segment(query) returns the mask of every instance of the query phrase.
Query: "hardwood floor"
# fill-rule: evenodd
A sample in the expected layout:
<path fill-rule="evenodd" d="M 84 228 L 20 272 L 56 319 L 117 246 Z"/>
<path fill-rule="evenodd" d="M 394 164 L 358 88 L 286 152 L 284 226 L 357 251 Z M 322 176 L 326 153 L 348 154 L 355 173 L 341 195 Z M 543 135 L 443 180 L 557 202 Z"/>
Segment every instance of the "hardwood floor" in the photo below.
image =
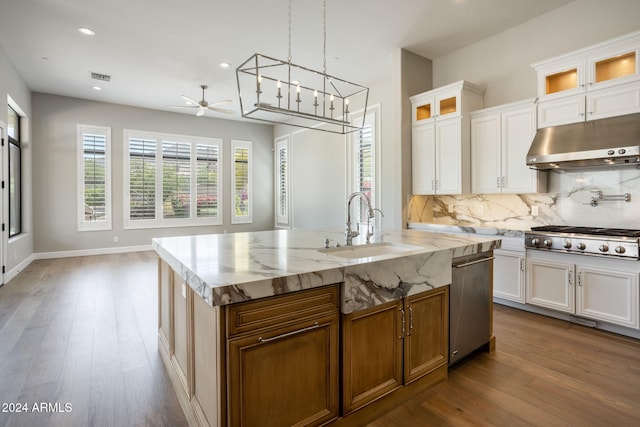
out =
<path fill-rule="evenodd" d="M 154 252 L 136 253 L 36 261 L 0 290 L 0 426 L 183 426 L 187 425 L 157 351 L 157 310 L 156 261 Z M 494 333 L 497 339 L 497 350 L 494 354 L 480 353 L 450 371 L 449 380 L 423 392 L 371 423 L 371 427 L 455 426 L 463 425 L 526 426 L 634 426 L 640 424 L 640 341 L 496 305 L 494 316 Z M 27 404 L 28 413 L 4 412 L 15 403 Z M 39 412 L 34 411 L 42 402 L 51 406 Z"/>
<path fill-rule="evenodd" d="M 153 252 L 35 261 L 14 279 L 0 288 L 0 405 L 0 426 L 183 426 L 187 424 L 157 351 L 157 261 Z M 27 403 L 27 413 L 18 413 L 3 405 Z M 33 412 L 33 406 L 43 403 L 55 405 L 40 412 Z M 70 404 L 71 412 L 65 412 L 65 404 Z"/>

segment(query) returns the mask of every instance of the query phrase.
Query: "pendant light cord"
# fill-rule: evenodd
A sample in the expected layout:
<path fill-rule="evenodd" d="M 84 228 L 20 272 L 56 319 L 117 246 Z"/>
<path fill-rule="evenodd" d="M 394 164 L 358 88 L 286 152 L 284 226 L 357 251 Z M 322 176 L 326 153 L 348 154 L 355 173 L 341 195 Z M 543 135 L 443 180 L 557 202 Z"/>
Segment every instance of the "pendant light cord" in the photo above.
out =
<path fill-rule="evenodd" d="M 326 62 L 326 51 L 327 39 L 326 35 L 327 19 L 326 6 L 327 2 L 328 1 L 324 0 L 323 5 L 323 72 L 326 78 L 327 71 Z"/>
<path fill-rule="evenodd" d="M 289 0 L 288 9 L 288 62 L 291 63 L 292 57 L 292 4 L 292 0 Z"/>

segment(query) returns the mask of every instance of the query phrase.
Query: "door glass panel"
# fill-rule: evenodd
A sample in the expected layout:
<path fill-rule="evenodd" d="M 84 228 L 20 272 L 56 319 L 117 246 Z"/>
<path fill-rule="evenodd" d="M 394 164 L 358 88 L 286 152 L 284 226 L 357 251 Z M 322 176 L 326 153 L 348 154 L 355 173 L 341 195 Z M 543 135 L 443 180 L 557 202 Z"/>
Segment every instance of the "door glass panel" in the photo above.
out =
<path fill-rule="evenodd" d="M 455 96 L 453 97 L 440 100 L 439 107 L 440 115 L 450 114 L 456 112 L 456 98 Z"/>
<path fill-rule="evenodd" d="M 635 74 L 636 70 L 636 52 L 629 52 L 615 57 L 596 62 L 595 67 L 596 79 L 596 83 L 610 80 Z"/>
<path fill-rule="evenodd" d="M 546 76 L 546 94 L 551 94 L 571 89 L 578 88 L 577 69 L 573 69 L 554 74 Z"/>
<path fill-rule="evenodd" d="M 430 103 L 419 106 L 417 107 L 416 108 L 416 120 L 419 120 L 417 121 L 428 119 L 432 117 L 431 107 Z"/>

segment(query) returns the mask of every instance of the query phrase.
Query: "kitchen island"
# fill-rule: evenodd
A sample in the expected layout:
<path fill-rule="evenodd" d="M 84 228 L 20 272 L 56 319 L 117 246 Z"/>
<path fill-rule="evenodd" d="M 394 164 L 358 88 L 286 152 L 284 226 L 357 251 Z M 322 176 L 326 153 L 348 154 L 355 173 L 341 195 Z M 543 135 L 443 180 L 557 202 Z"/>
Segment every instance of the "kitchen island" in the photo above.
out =
<path fill-rule="evenodd" d="M 496 238 L 438 234 L 414 230 L 400 230 L 381 234 L 371 246 L 354 239 L 354 247 L 334 247 L 344 240 L 342 233 L 301 230 L 274 231 L 164 238 L 153 239 L 153 247 L 159 257 L 159 350 L 187 418 L 192 425 L 315 425 L 358 422 L 398 397 L 446 378 L 448 353 L 448 288 L 451 283 L 451 259 L 471 254 L 491 252 L 501 244 Z"/>

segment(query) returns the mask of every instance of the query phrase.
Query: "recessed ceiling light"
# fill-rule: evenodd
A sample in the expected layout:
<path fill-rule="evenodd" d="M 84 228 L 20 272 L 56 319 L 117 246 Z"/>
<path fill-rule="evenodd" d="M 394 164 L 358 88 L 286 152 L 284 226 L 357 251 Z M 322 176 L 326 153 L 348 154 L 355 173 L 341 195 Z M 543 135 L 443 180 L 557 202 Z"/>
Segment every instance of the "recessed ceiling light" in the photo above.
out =
<path fill-rule="evenodd" d="M 93 89 L 97 91 L 101 91 L 102 89 L 101 87 L 97 86 L 93 86 Z"/>
<path fill-rule="evenodd" d="M 96 34 L 95 31 L 89 28 L 85 27 L 79 27 L 78 30 L 81 33 L 85 35 L 93 36 Z"/>
<path fill-rule="evenodd" d="M 230 64 L 226 62 L 222 62 L 218 65 L 222 68 L 229 68 L 230 66 Z"/>

